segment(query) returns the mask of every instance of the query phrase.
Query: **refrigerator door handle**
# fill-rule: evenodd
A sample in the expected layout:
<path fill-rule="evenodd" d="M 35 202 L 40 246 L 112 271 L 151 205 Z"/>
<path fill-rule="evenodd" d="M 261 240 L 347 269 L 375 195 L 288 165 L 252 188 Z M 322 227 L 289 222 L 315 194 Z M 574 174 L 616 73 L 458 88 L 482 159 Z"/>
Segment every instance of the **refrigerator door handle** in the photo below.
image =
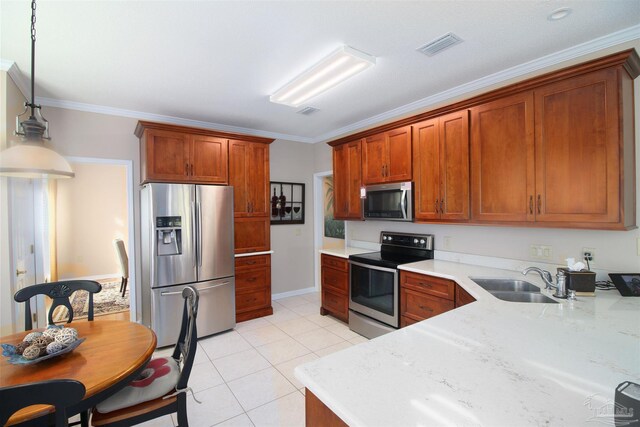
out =
<path fill-rule="evenodd" d="M 196 255 L 198 266 L 202 268 L 202 238 L 203 240 L 202 231 L 202 212 L 200 203 L 196 202 L 197 227 L 197 244 Z"/>
<path fill-rule="evenodd" d="M 226 281 L 225 282 L 207 287 L 198 289 L 199 292 L 207 291 L 212 289 L 224 286 L 229 285 L 230 282 Z"/>
<path fill-rule="evenodd" d="M 197 267 L 198 261 L 197 262 L 198 257 L 197 250 L 197 240 L 198 232 L 197 221 L 196 206 L 195 202 L 191 202 L 192 220 L 193 227 L 192 228 L 193 235 L 192 242 L 194 256 L 193 261 L 193 268 Z"/>
<path fill-rule="evenodd" d="M 226 281 L 225 282 L 203 288 L 197 288 L 198 292 L 208 291 L 209 290 L 223 286 L 229 285 L 230 282 Z M 174 291 L 170 292 L 161 292 L 160 295 L 162 296 L 181 295 L 183 291 Z"/>

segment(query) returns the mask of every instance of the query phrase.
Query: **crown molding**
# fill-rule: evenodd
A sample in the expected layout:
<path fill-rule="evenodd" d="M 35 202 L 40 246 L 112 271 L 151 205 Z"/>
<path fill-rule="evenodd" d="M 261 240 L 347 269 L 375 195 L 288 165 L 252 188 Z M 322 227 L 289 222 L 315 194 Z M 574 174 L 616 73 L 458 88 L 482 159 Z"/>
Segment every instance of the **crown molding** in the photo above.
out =
<path fill-rule="evenodd" d="M 144 120 L 237 133 L 276 139 L 307 143 L 325 142 L 413 114 L 427 111 L 434 106 L 510 80 L 520 77 L 590 54 L 631 41 L 640 39 L 640 25 L 636 25 L 592 40 L 533 60 L 472 81 L 376 115 L 315 137 L 308 137 L 227 125 L 219 123 L 195 120 L 118 108 L 51 98 L 36 97 L 36 103 L 46 106 L 139 119 Z M 25 97 L 29 87 L 28 82 L 15 62 L 0 58 L 0 68 L 9 74 Z"/>
<path fill-rule="evenodd" d="M 469 95 L 477 90 L 484 89 L 497 84 L 506 82 L 514 78 L 523 77 L 530 73 L 545 69 L 561 63 L 631 41 L 640 39 L 640 25 L 636 25 L 548 55 L 498 72 L 447 90 L 371 117 L 314 138 L 314 142 L 325 142 L 371 127 L 422 111 L 428 111 L 429 108 L 452 99 Z"/>
<path fill-rule="evenodd" d="M 41 105 L 45 106 L 75 110 L 117 116 L 134 118 L 140 120 L 156 122 L 223 131 L 223 132 L 243 134 L 262 137 L 310 143 L 314 142 L 312 138 L 304 137 L 299 136 L 228 125 L 219 123 L 196 120 L 144 112 L 111 107 L 50 98 L 36 97 L 36 102 Z"/>
<path fill-rule="evenodd" d="M 8 60 L 0 58 L 0 69 L 8 74 L 16 85 L 23 96 L 27 99 L 29 98 L 29 83 L 22 72 L 19 68 L 15 61 Z"/>

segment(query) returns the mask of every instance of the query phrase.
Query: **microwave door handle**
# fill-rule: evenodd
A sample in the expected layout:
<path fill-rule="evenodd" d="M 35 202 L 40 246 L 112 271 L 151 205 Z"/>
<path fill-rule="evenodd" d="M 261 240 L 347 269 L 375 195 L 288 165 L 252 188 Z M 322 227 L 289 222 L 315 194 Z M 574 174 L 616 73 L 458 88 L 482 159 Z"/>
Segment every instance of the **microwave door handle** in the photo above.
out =
<path fill-rule="evenodd" d="M 404 219 L 407 219 L 406 203 L 407 195 L 407 190 L 402 190 L 401 203 L 401 208 L 402 214 Z"/>

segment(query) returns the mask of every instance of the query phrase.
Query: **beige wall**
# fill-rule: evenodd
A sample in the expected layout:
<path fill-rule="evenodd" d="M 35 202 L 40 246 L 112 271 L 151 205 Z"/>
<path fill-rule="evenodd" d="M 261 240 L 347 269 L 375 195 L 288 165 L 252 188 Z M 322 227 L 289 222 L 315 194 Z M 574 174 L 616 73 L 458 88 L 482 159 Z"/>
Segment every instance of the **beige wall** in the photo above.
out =
<path fill-rule="evenodd" d="M 8 209 L 7 178 L 0 178 L 0 336 L 15 332 L 15 326 L 12 321 L 13 303 L 13 296 L 11 291 L 12 269 L 10 264 L 9 251 L 10 246 L 8 220 Z M 15 125 L 15 117 L 22 112 L 25 98 L 8 74 L 0 70 L 0 150 L 5 149 L 10 141 L 14 140 L 13 134 Z"/>
<path fill-rule="evenodd" d="M 73 162 L 72 167 L 75 173 L 75 179 L 57 181 L 56 212 L 56 248 L 58 280 L 82 277 L 112 275 L 117 278 L 120 274 L 119 266 L 112 241 L 116 238 L 123 239 L 127 248 L 128 232 L 126 177 L 126 167 L 122 165 L 90 164 Z"/>
<path fill-rule="evenodd" d="M 307 288 L 314 286 L 313 276 L 314 268 L 313 241 L 313 223 L 314 219 L 313 192 L 314 146 L 300 143 L 281 140 L 275 140 L 270 147 L 270 181 L 277 181 L 305 183 L 305 223 L 289 225 L 271 225 L 271 247 L 274 252 L 272 256 L 272 293 L 277 294 Z"/>

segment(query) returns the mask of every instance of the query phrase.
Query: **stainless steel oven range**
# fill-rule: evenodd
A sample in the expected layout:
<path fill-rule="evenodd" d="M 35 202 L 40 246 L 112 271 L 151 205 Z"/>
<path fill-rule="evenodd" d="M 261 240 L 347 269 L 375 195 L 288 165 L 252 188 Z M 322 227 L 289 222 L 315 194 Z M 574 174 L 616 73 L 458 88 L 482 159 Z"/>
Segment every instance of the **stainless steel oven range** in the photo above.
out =
<path fill-rule="evenodd" d="M 350 329 L 368 338 L 374 338 L 397 329 L 399 325 L 400 296 L 399 287 L 399 265 L 433 258 L 433 235 L 397 233 L 382 231 L 380 237 L 381 251 L 377 252 L 354 255 L 349 256 L 350 271 L 349 294 L 349 325 Z"/>

